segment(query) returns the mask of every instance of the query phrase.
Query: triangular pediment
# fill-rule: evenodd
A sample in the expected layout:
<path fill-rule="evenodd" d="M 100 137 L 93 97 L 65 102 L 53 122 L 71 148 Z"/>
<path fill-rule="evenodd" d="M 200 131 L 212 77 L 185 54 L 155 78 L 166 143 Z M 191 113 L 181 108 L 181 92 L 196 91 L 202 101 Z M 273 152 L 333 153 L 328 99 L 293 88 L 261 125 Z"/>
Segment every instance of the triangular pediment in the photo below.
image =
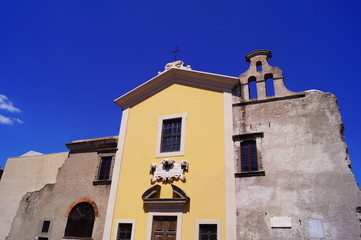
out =
<path fill-rule="evenodd" d="M 238 78 L 228 76 L 197 71 L 188 69 L 174 68 L 170 68 L 162 73 L 127 93 L 115 100 L 115 103 L 124 109 L 131 107 L 173 84 L 179 84 L 205 89 L 216 91 L 225 92 L 230 92 L 239 82 Z"/>

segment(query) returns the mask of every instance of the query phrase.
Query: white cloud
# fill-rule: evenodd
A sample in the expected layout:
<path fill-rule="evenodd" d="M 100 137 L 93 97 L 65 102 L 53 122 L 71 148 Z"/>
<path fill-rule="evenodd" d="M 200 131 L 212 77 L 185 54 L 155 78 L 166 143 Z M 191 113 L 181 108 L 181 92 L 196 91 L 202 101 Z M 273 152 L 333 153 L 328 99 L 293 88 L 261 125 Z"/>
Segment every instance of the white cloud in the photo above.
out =
<path fill-rule="evenodd" d="M 4 95 L 0 94 L 0 109 L 1 109 L 11 112 L 20 112 L 22 111 L 18 108 L 14 107 L 12 102 L 10 101 L 9 101 L 8 97 L 7 97 Z"/>
<path fill-rule="evenodd" d="M 8 97 L 2 94 L 0 94 L 0 111 L 1 109 L 12 113 L 20 112 L 22 111 L 18 108 L 14 107 L 13 103 L 10 101 L 9 101 Z M 0 124 L 3 124 L 12 125 L 15 123 L 23 123 L 23 121 L 18 118 L 13 118 L 5 116 L 1 114 L 0 115 Z"/>
<path fill-rule="evenodd" d="M 18 118 L 11 118 L 4 116 L 0 114 L 0 124 L 4 124 L 11 125 L 15 123 L 23 123 L 23 121 Z"/>
<path fill-rule="evenodd" d="M 14 118 L 14 122 L 15 121 L 18 123 L 22 123 L 20 124 L 25 123 L 23 121 L 18 118 Z"/>
<path fill-rule="evenodd" d="M 6 124 L 10 125 L 13 124 L 13 120 L 0 114 L 0 124 Z"/>

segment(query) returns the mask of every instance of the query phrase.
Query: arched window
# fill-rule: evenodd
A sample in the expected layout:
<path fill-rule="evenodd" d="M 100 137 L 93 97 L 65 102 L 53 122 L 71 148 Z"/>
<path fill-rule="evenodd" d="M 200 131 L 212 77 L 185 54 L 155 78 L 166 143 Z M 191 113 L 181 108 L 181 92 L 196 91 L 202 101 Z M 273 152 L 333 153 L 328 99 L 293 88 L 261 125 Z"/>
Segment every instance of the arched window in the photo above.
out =
<path fill-rule="evenodd" d="M 274 96 L 275 94 L 274 85 L 273 74 L 267 74 L 265 75 L 266 89 L 266 96 Z"/>
<path fill-rule="evenodd" d="M 82 202 L 77 204 L 72 208 L 72 209 L 69 214 L 67 223 L 65 231 L 65 237 L 72 237 L 91 238 L 92 234 L 95 217 L 94 209 L 93 209 L 92 205 L 86 202 Z"/>
<path fill-rule="evenodd" d="M 241 171 L 243 172 L 254 171 L 258 171 L 258 167 L 257 148 L 256 141 L 254 140 L 246 140 L 248 141 L 243 141 L 241 144 Z"/>
<path fill-rule="evenodd" d="M 257 61 L 256 64 L 257 72 L 258 72 L 262 71 L 262 62 L 261 61 Z"/>
<path fill-rule="evenodd" d="M 257 89 L 256 78 L 254 76 L 250 76 L 252 77 L 249 77 L 248 81 L 249 93 L 249 99 L 256 99 L 258 98 Z"/>

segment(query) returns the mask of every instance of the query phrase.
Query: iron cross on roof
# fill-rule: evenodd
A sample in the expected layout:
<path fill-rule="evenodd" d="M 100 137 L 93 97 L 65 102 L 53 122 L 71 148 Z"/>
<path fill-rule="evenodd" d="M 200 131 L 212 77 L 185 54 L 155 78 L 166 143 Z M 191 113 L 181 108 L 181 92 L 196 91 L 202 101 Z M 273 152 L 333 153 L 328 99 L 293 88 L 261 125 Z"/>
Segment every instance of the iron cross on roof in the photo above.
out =
<path fill-rule="evenodd" d="M 174 61 L 178 60 L 177 59 L 177 53 L 181 51 L 182 50 L 178 49 L 177 45 L 175 48 L 176 49 L 171 52 L 172 53 L 174 54 Z"/>

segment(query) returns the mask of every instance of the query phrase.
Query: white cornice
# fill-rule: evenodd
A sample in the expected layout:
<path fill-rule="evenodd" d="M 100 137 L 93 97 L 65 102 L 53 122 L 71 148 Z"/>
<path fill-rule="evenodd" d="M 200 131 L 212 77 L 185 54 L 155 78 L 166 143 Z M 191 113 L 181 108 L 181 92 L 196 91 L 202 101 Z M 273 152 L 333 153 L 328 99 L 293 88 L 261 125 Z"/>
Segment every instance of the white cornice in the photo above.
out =
<path fill-rule="evenodd" d="M 115 100 L 115 103 L 124 109 L 131 107 L 156 93 L 169 86 L 175 83 L 222 92 L 228 92 L 239 82 L 238 78 L 222 75 L 198 71 L 185 69 L 171 68 L 134 89 L 120 97 Z"/>

